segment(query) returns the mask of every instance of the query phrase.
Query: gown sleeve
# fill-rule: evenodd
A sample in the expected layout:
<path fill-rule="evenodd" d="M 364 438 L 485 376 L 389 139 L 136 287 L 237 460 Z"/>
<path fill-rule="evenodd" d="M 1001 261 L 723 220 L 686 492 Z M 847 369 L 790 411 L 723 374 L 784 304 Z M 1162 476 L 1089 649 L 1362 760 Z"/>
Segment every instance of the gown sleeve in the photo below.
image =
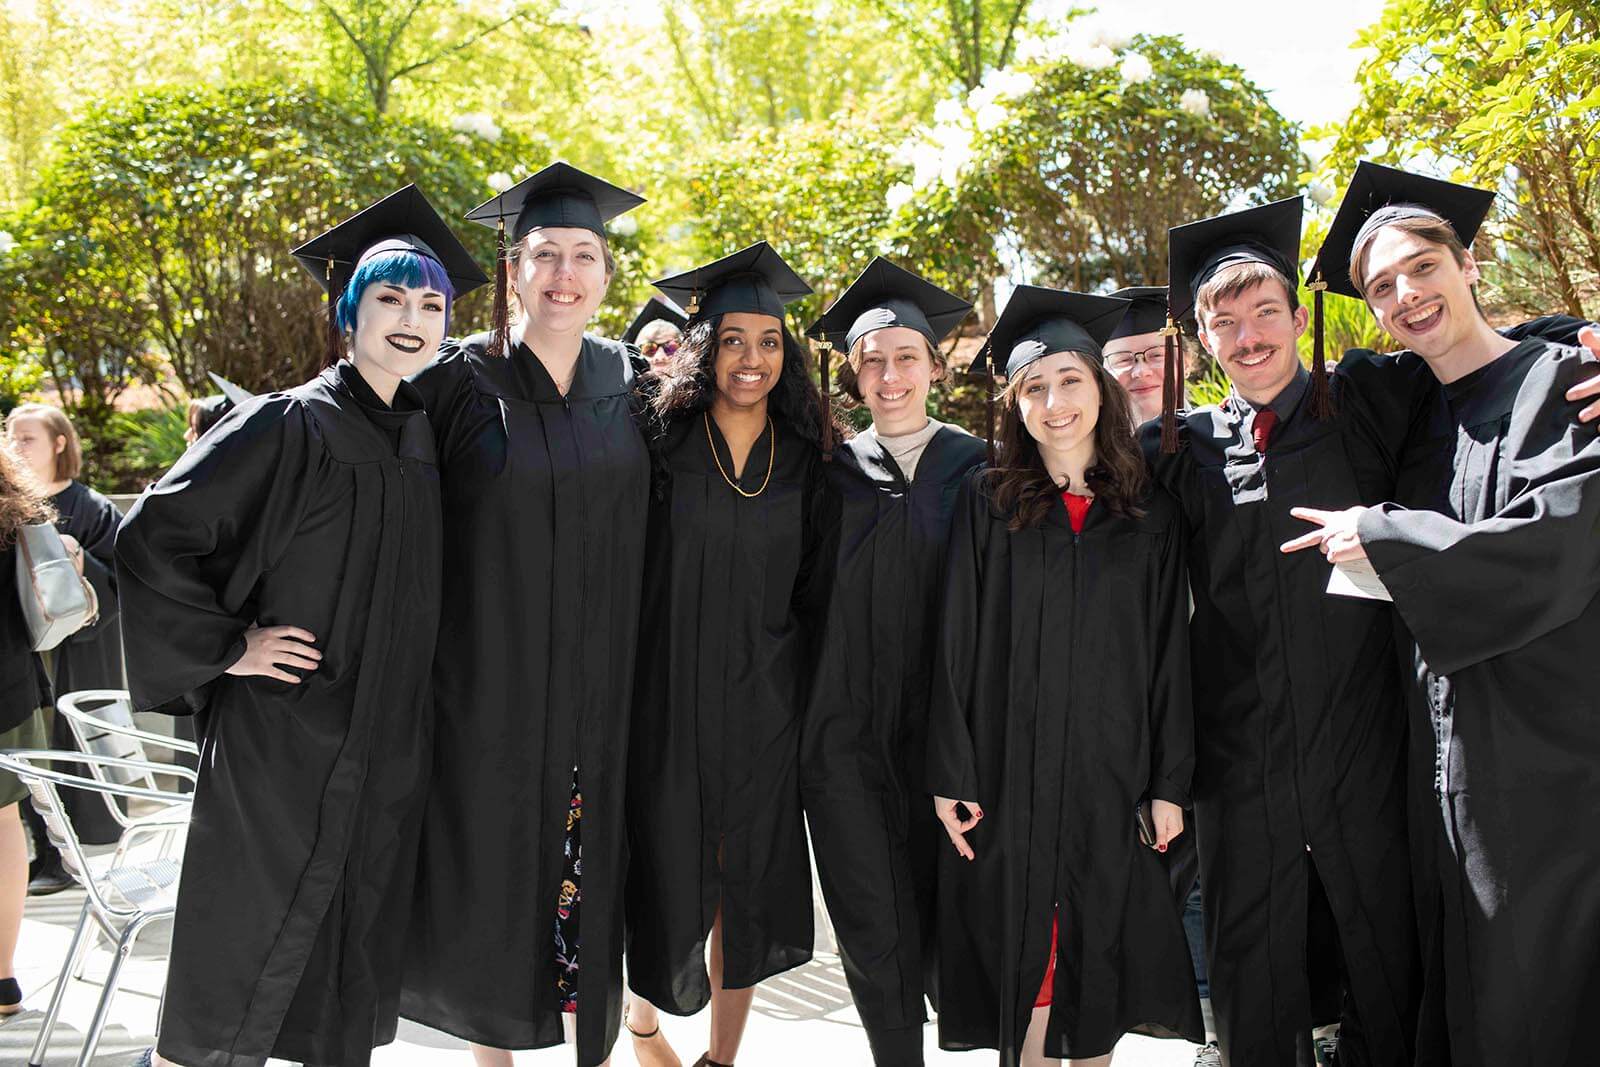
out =
<path fill-rule="evenodd" d="M 931 692 L 927 746 L 926 791 L 936 796 L 960 800 L 978 800 L 976 758 L 972 734 L 978 655 L 983 639 L 979 631 L 984 555 L 990 523 L 988 503 L 977 486 L 982 473 L 977 471 L 964 479 L 954 511 Z"/>
<path fill-rule="evenodd" d="M 794 588 L 793 605 L 805 628 L 808 652 L 808 667 L 812 673 L 820 659 L 828 618 L 828 611 L 837 564 L 841 519 L 841 505 L 837 492 L 826 477 L 821 459 L 818 455 L 812 459 L 808 470 L 804 504 L 802 554 Z"/>
<path fill-rule="evenodd" d="M 472 373 L 465 350 L 457 338 L 445 338 L 435 359 L 409 379 L 421 395 L 423 405 L 442 453 L 448 451 L 450 432 L 462 407 L 470 400 Z"/>
<path fill-rule="evenodd" d="M 1525 381 L 1498 461 L 1507 504 L 1487 519 L 1467 523 L 1440 513 L 1385 504 L 1365 512 L 1358 529 L 1366 551 L 1431 668 L 1445 675 L 1522 646 L 1577 618 L 1600 590 L 1600 438 L 1573 416 L 1577 405 L 1564 401 L 1564 390 L 1593 373 L 1596 364 L 1590 357 L 1564 357 L 1552 372 L 1532 371 Z"/>
<path fill-rule="evenodd" d="M 117 619 L 119 611 L 114 556 L 114 543 L 121 516 L 109 499 L 83 486 L 83 506 L 69 525 L 60 531 L 75 537 L 83 548 L 84 576 L 95 590 L 100 612 L 94 624 L 81 629 L 66 639 L 68 643 L 78 644 L 96 641 L 108 625 Z"/>
<path fill-rule="evenodd" d="M 1165 530 L 1155 556 L 1154 591 L 1149 622 L 1150 660 L 1153 668 L 1148 697 L 1151 744 L 1151 774 L 1148 796 L 1187 808 L 1191 806 L 1191 782 L 1194 766 L 1194 736 L 1188 632 L 1188 585 L 1184 554 L 1184 536 L 1181 523 L 1173 520 Z"/>
<path fill-rule="evenodd" d="M 187 715 L 205 707 L 211 684 L 245 653 L 244 632 L 254 623 L 255 587 L 286 550 L 312 494 L 310 480 L 320 450 L 313 439 L 315 425 L 301 401 L 277 393 L 236 410 L 135 503 L 115 540 L 116 567 L 124 617 L 123 634 L 130 688 L 135 708 Z"/>
<path fill-rule="evenodd" d="M 1500 330 L 1501 335 L 1518 342 L 1531 338 L 1537 338 L 1565 346 L 1578 346 L 1578 331 L 1592 323 L 1586 320 L 1566 315 L 1551 315 L 1540 317 Z"/>

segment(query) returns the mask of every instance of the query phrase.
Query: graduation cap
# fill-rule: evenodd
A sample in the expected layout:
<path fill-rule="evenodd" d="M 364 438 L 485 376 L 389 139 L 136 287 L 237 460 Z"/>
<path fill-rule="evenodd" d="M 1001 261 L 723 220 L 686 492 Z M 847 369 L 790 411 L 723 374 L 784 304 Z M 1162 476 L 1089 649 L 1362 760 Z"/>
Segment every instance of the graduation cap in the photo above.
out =
<path fill-rule="evenodd" d="M 808 295 L 813 291 L 766 241 L 760 241 L 713 262 L 654 282 L 656 288 L 685 309 L 691 321 L 732 312 L 760 313 L 783 319 L 785 305 Z"/>
<path fill-rule="evenodd" d="M 831 417 L 829 377 L 831 350 L 849 351 L 861 337 L 881 328 L 904 327 L 917 331 L 935 348 L 970 312 L 973 305 L 879 255 L 807 330 L 807 336 L 821 343 L 819 355 L 825 422 Z"/>
<path fill-rule="evenodd" d="M 254 394 L 213 372 L 207 372 L 207 376 L 219 390 L 230 404 L 237 406 L 243 404 L 253 398 Z"/>
<path fill-rule="evenodd" d="M 1260 206 L 1174 227 L 1169 230 L 1169 327 L 1195 315 L 1198 291 L 1220 271 L 1241 263 L 1262 263 L 1279 273 L 1292 294 L 1298 286 L 1298 260 L 1304 197 L 1294 196 Z M 1175 452 L 1177 445 L 1175 411 L 1181 384 L 1181 369 L 1168 350 L 1168 372 L 1163 381 L 1162 451 Z M 1321 346 L 1320 296 L 1317 292 L 1318 326 L 1312 371 L 1311 412 L 1318 418 L 1326 418 L 1331 411 L 1325 363 Z"/>
<path fill-rule="evenodd" d="M 1039 358 L 1056 352 L 1075 351 L 1100 362 L 1103 346 L 1127 313 L 1131 302 L 1122 298 L 1095 295 L 1028 285 L 1017 286 L 969 369 L 971 373 L 988 373 L 992 379 L 1002 359 L 1006 378 L 1012 379 Z M 989 389 L 987 438 L 993 463 L 993 387 Z"/>
<path fill-rule="evenodd" d="M 488 278 L 414 183 L 396 191 L 292 250 L 291 254 L 323 287 L 327 295 L 329 363 L 336 362 L 342 345 L 333 308 L 357 267 L 374 256 L 393 251 L 408 251 L 431 258 L 443 268 L 458 297 L 488 282 Z"/>
<path fill-rule="evenodd" d="M 1361 294 L 1349 274 L 1352 252 L 1378 228 L 1403 219 L 1423 217 L 1439 219 L 1449 223 L 1463 245 L 1469 248 L 1495 200 L 1494 192 L 1410 173 L 1367 161 L 1360 162 L 1311 269 L 1310 284 L 1324 283 L 1328 291 L 1360 300 Z"/>
<path fill-rule="evenodd" d="M 1110 295 L 1130 302 L 1122 320 L 1112 332 L 1108 340 L 1157 332 L 1163 329 L 1166 324 L 1168 309 L 1168 291 L 1166 286 L 1134 286 L 1117 290 Z"/>
<path fill-rule="evenodd" d="M 507 228 L 511 231 L 510 243 L 514 245 L 536 227 L 583 228 L 605 237 L 604 223 L 644 203 L 644 198 L 559 160 L 470 210 L 464 218 L 497 230 L 496 267 L 492 337 L 489 354 L 497 357 L 507 350 L 509 311 L 506 301 Z"/>
<path fill-rule="evenodd" d="M 688 316 L 673 301 L 658 295 L 652 295 L 623 334 L 621 340 L 633 344 L 645 327 L 656 321 L 665 321 L 670 323 L 681 331 L 687 326 Z"/>

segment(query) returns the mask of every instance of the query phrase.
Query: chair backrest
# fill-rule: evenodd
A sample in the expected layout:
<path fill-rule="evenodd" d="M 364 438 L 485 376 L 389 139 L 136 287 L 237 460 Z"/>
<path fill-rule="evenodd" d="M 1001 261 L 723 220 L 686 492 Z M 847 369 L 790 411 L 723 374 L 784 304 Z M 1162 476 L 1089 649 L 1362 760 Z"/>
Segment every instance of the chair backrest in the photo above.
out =
<path fill-rule="evenodd" d="M 57 764 L 93 765 L 100 762 L 108 768 L 132 762 L 117 758 L 49 750 L 0 750 L 0 769 L 14 773 L 28 789 L 35 808 L 44 823 L 50 843 L 56 848 L 68 873 L 84 887 L 94 910 L 104 918 L 122 921 L 146 910 L 137 895 L 124 892 L 114 870 L 97 879 L 61 801 L 60 788 L 75 788 L 118 797 L 148 799 L 167 805 L 190 803 L 190 796 L 133 785 L 116 784 L 59 770 Z M 123 767 L 147 772 L 156 768 Z"/>
<path fill-rule="evenodd" d="M 146 748 L 135 732 L 131 700 L 126 691 L 108 690 L 88 690 L 67 694 L 57 701 L 57 710 L 68 723 L 79 748 L 88 754 L 144 763 L 150 762 Z M 151 773 L 123 766 L 90 764 L 90 772 L 96 779 L 115 784 L 135 784 L 152 789 L 159 788 Z M 114 800 L 107 794 L 108 803 L 116 807 Z M 122 731 L 105 727 L 124 727 Z"/>

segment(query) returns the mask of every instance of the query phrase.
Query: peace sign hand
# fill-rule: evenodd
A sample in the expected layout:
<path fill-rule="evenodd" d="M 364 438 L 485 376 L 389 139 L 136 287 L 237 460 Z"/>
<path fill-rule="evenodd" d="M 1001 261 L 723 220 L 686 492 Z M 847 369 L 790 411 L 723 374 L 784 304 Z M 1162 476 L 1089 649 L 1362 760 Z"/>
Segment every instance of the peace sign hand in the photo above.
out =
<path fill-rule="evenodd" d="M 1330 511 L 1307 508 L 1291 508 L 1290 513 L 1293 517 L 1317 524 L 1319 529 L 1280 545 L 1280 552 L 1290 553 L 1314 547 L 1320 549 L 1331 564 L 1367 558 L 1358 530 L 1359 520 L 1369 509 L 1365 507 L 1354 507 L 1340 511 Z"/>

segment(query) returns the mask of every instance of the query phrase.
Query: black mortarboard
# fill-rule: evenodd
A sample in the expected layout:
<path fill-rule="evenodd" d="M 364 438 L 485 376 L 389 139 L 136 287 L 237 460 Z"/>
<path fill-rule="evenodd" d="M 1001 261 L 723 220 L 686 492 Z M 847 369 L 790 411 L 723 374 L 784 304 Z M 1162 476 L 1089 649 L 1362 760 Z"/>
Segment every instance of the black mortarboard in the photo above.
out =
<path fill-rule="evenodd" d="M 560 227 L 588 229 L 603 236 L 605 222 L 644 203 L 644 198 L 562 162 L 555 162 L 469 211 L 465 218 L 493 228 L 506 224 L 512 244 L 519 241 L 531 230 L 538 227 Z"/>
<path fill-rule="evenodd" d="M 361 261 L 385 251 L 409 250 L 426 256 L 442 265 L 458 296 L 484 285 L 490 280 L 417 187 L 411 184 L 362 210 L 292 250 L 292 255 L 335 300 Z"/>
<path fill-rule="evenodd" d="M 208 378 L 215 384 L 226 399 L 231 405 L 241 405 L 253 398 L 253 394 L 230 381 L 213 372 L 207 372 Z"/>
<path fill-rule="evenodd" d="M 862 273 L 807 330 L 808 337 L 826 342 L 836 349 L 848 350 L 865 334 L 884 327 L 900 326 L 916 329 L 935 347 L 971 312 L 972 304 L 879 256 L 874 258 Z"/>
<path fill-rule="evenodd" d="M 1180 323 L 1194 313 L 1196 292 L 1218 271 L 1240 262 L 1261 262 L 1282 273 L 1291 289 L 1297 285 L 1299 248 L 1304 198 L 1295 196 L 1261 206 L 1169 228 L 1169 296 L 1172 318 Z"/>
<path fill-rule="evenodd" d="M 1352 251 L 1372 229 L 1409 217 L 1427 216 L 1445 219 L 1465 246 L 1470 247 L 1495 198 L 1494 192 L 1422 176 L 1367 161 L 1360 161 L 1310 272 L 1312 283 L 1324 282 L 1330 292 L 1359 299 L 1360 294 L 1348 273 Z"/>
<path fill-rule="evenodd" d="M 1028 285 L 1017 286 L 969 369 L 974 373 L 991 372 L 1003 359 L 1005 377 L 1012 378 L 1029 364 L 1046 355 L 1062 351 L 1078 351 L 1099 361 L 1102 348 L 1126 313 L 1130 302 L 1121 298 L 1087 294 Z"/>
<path fill-rule="evenodd" d="M 785 305 L 810 294 L 812 290 L 767 242 L 761 241 L 713 262 L 653 283 L 661 292 L 684 308 L 692 320 L 733 312 L 760 313 L 783 319 Z"/>
<path fill-rule="evenodd" d="M 646 326 L 657 321 L 669 322 L 681 331 L 687 326 L 688 317 L 675 303 L 659 295 L 652 295 L 639 312 L 622 336 L 623 342 L 634 343 Z"/>
<path fill-rule="evenodd" d="M 1110 295 L 1130 302 L 1122 320 L 1112 332 L 1108 340 L 1123 337 L 1157 332 L 1164 328 L 1168 312 L 1168 292 L 1165 286 L 1134 286 L 1117 290 Z"/>

